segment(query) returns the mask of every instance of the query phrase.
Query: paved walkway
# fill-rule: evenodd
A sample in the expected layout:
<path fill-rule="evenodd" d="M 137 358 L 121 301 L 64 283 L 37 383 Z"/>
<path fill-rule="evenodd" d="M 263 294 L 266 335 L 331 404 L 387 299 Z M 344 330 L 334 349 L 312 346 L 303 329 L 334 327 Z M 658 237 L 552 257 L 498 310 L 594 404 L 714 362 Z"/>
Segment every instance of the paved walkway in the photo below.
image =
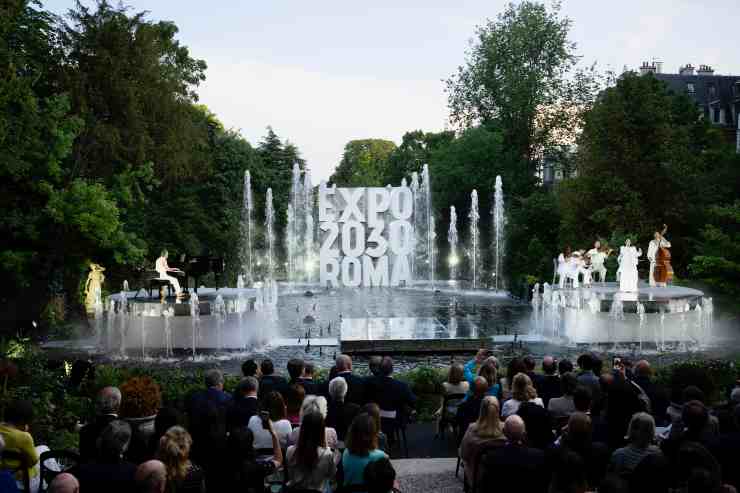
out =
<path fill-rule="evenodd" d="M 432 492 L 439 493 L 463 493 L 462 479 L 455 478 L 456 458 L 430 458 L 428 459 L 398 459 L 392 461 L 401 492 L 406 493 L 428 493 Z M 459 475 L 462 477 L 462 470 Z"/>

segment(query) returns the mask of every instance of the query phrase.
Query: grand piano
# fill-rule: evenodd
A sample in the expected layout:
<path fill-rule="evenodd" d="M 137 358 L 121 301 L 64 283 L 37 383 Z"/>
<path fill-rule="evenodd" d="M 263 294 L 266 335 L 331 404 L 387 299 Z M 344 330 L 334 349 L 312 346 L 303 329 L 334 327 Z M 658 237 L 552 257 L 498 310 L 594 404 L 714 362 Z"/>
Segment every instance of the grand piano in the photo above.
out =
<path fill-rule="evenodd" d="M 178 274 L 185 279 L 182 284 L 185 289 L 189 284 L 189 280 L 194 279 L 194 286 L 196 294 L 199 284 L 200 278 L 212 272 L 215 274 L 216 284 L 217 288 L 220 284 L 221 275 L 225 272 L 225 262 L 222 257 L 208 256 L 197 256 L 189 257 L 183 254 L 178 261 L 169 262 L 169 267 L 177 268 L 183 271 L 183 274 Z"/>

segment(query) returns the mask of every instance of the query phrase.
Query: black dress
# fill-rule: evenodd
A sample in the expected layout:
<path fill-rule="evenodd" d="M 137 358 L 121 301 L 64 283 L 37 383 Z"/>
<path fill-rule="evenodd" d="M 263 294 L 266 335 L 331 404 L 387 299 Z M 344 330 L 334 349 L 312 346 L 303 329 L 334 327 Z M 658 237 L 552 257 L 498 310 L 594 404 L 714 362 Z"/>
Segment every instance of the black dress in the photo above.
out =
<path fill-rule="evenodd" d="M 176 483 L 174 490 L 171 490 L 175 493 L 200 493 L 205 491 L 205 475 L 203 470 L 198 466 L 191 464 L 184 479 Z"/>

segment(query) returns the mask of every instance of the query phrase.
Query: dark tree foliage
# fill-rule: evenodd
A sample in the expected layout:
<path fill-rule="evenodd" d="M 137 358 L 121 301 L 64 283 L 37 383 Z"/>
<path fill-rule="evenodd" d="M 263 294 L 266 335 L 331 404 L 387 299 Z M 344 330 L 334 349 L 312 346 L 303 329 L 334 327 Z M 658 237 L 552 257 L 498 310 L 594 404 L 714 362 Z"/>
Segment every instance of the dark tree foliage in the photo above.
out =
<path fill-rule="evenodd" d="M 372 187 L 381 187 L 386 185 L 389 172 L 389 157 L 397 147 L 394 142 L 381 139 L 350 140 L 345 146 L 342 158 L 334 173 L 329 180 L 338 186 L 351 187 L 361 186 Z"/>

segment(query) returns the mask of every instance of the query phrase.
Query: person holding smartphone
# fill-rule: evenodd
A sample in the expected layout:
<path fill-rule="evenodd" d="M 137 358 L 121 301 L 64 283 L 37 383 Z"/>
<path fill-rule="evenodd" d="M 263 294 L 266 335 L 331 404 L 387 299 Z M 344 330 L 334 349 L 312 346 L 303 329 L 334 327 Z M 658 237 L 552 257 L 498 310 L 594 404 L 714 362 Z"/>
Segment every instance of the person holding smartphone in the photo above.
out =
<path fill-rule="evenodd" d="M 255 416 L 260 423 L 262 430 L 269 434 L 272 444 L 272 455 L 267 458 L 260 458 L 254 446 L 254 435 L 250 429 L 242 427 L 235 428 L 230 432 L 228 445 L 229 449 L 228 458 L 230 462 L 228 470 L 232 480 L 232 491 L 263 491 L 265 478 L 275 473 L 283 464 L 283 457 L 279 438 L 269 418 L 269 413 L 262 412 L 259 416 Z"/>

